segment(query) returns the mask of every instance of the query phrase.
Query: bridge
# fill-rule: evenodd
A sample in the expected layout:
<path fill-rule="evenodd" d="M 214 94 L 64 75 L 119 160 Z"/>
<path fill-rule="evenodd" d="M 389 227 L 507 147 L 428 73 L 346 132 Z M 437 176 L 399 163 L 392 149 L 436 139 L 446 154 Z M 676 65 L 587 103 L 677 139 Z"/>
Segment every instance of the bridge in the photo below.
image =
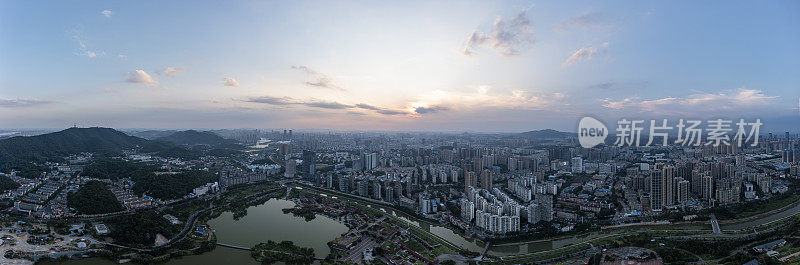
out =
<path fill-rule="evenodd" d="M 716 235 L 720 235 L 723 234 L 720 228 L 719 223 L 714 214 L 711 214 L 711 219 L 710 221 L 712 226 L 712 230 L 713 230 L 712 234 Z"/>
<path fill-rule="evenodd" d="M 249 251 L 253 250 L 251 248 L 240 246 L 233 245 L 221 243 L 217 242 L 216 245 L 217 245 L 230 248 L 244 250 Z"/>

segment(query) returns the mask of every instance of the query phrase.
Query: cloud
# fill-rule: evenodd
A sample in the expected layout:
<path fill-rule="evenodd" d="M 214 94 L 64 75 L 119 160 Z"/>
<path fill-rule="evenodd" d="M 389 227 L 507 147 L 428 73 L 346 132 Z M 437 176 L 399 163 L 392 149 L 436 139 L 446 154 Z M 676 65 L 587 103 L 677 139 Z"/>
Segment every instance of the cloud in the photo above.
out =
<path fill-rule="evenodd" d="M 72 40 L 78 44 L 78 51 L 74 54 L 81 56 L 85 56 L 91 58 L 96 58 L 94 57 L 105 55 L 104 51 L 91 50 L 81 36 L 82 31 L 80 27 L 72 30 Z"/>
<path fill-rule="evenodd" d="M 112 16 L 112 11 L 110 10 L 105 10 L 101 11 L 101 14 L 106 17 L 109 18 Z"/>
<path fill-rule="evenodd" d="M 148 85 L 159 83 L 157 81 L 152 78 L 149 74 L 142 70 L 135 70 L 137 71 L 127 73 L 125 81 L 131 83 L 142 83 Z"/>
<path fill-rule="evenodd" d="M 505 56 L 511 56 L 518 55 L 521 49 L 533 42 L 533 35 L 534 31 L 530 21 L 526 15 L 526 10 L 522 10 L 517 16 L 508 20 L 501 18 L 497 18 L 493 25 L 492 31 L 488 34 L 480 32 L 477 30 L 473 31 L 467 40 L 462 51 L 463 54 L 469 56 L 475 54 L 475 50 L 479 47 L 485 46 L 493 49 Z"/>
<path fill-rule="evenodd" d="M 315 71 L 311 69 L 306 66 L 294 66 L 294 65 L 290 67 L 293 69 L 300 70 L 308 74 L 312 75 L 316 75 L 319 74 Z"/>
<path fill-rule="evenodd" d="M 262 96 L 258 97 L 252 97 L 244 99 L 241 101 L 255 103 L 260 103 L 278 106 L 286 106 L 293 105 L 315 108 L 339 110 L 348 109 L 362 109 L 374 111 L 379 114 L 388 115 L 402 115 L 411 114 L 410 112 L 401 110 L 395 110 L 386 108 L 363 103 L 360 103 L 352 105 L 335 101 L 310 99 L 312 100 L 300 100 L 290 97 L 283 97 Z M 445 110 L 441 107 L 434 109 L 422 109 L 421 112 L 430 113 L 437 110 Z"/>
<path fill-rule="evenodd" d="M 281 97 L 263 96 L 258 97 L 253 97 L 244 99 L 245 102 L 260 103 L 274 105 L 300 105 L 317 108 L 330 109 L 347 109 L 354 108 L 354 106 L 333 101 L 318 100 L 304 101 L 300 101 L 290 97 Z"/>
<path fill-rule="evenodd" d="M 224 86 L 237 87 L 239 87 L 240 86 L 237 80 L 233 78 L 229 77 L 225 77 L 223 80 L 223 82 Z"/>
<path fill-rule="evenodd" d="M 355 107 L 363 109 L 376 111 L 377 113 L 385 115 L 400 115 L 411 114 L 407 111 L 399 110 L 393 110 L 375 106 L 367 104 L 361 103 L 354 105 Z"/>
<path fill-rule="evenodd" d="M 331 82 L 330 78 L 326 77 L 320 77 L 314 82 L 306 82 L 304 83 L 310 86 L 326 88 L 335 88 L 333 84 Z"/>
<path fill-rule="evenodd" d="M 436 90 L 425 93 L 417 97 L 416 101 L 412 102 L 408 110 L 409 112 L 418 113 L 426 112 L 430 106 L 446 106 L 446 108 L 434 108 L 437 110 L 442 110 L 449 109 L 453 110 L 466 111 L 478 109 L 502 109 L 525 110 L 555 110 L 559 111 L 564 110 L 563 106 L 568 106 L 570 102 L 565 102 L 566 95 L 558 92 L 543 92 L 533 93 L 523 90 L 513 90 L 509 92 L 501 92 L 491 91 L 491 86 L 476 86 L 471 89 L 449 90 Z M 417 111 L 418 106 L 424 109 Z"/>
<path fill-rule="evenodd" d="M 377 110 L 377 113 L 387 115 L 403 115 L 410 114 L 409 112 L 400 110 L 393 110 L 385 109 L 384 109 Z"/>
<path fill-rule="evenodd" d="M 381 108 L 374 106 L 368 104 L 360 103 L 355 105 L 356 107 L 369 110 L 381 110 L 379 109 Z"/>
<path fill-rule="evenodd" d="M 312 107 L 330 109 L 348 109 L 353 107 L 353 106 L 333 101 L 314 101 L 312 102 L 307 102 L 297 103 L 300 104 Z"/>
<path fill-rule="evenodd" d="M 246 99 L 243 101 L 257 103 L 261 103 L 275 105 L 286 105 L 295 104 L 292 98 L 288 97 L 276 97 L 266 96 L 263 96 L 259 97 L 254 97 Z"/>
<path fill-rule="evenodd" d="M 20 98 L 14 99 L 4 99 L 0 98 L 0 107 L 25 107 L 38 105 L 54 103 L 54 101 L 41 100 L 35 99 Z"/>
<path fill-rule="evenodd" d="M 609 44 L 607 42 L 602 44 L 599 48 L 590 46 L 582 48 L 576 51 L 568 58 L 561 65 L 562 69 L 567 68 L 573 65 L 578 62 L 583 61 L 588 61 L 598 56 L 600 56 L 606 53 L 607 48 Z"/>
<path fill-rule="evenodd" d="M 301 71 L 308 75 L 309 75 L 316 79 L 313 81 L 307 81 L 303 83 L 307 85 L 319 88 L 324 88 L 335 89 L 345 91 L 345 89 L 334 84 L 333 83 L 331 78 L 323 74 L 313 70 L 306 66 L 294 66 L 294 65 L 290 68 Z"/>
<path fill-rule="evenodd" d="M 589 12 L 573 17 L 563 20 L 554 26 L 554 30 L 564 32 L 578 29 L 579 30 L 585 30 L 598 28 L 602 28 L 605 26 L 602 22 L 602 14 L 598 12 Z"/>
<path fill-rule="evenodd" d="M 183 73 L 186 72 L 186 68 L 184 67 L 167 67 L 163 72 L 165 75 L 170 76 L 175 76 Z"/>
<path fill-rule="evenodd" d="M 667 97 L 652 99 L 642 99 L 638 97 L 630 97 L 618 100 L 614 100 L 607 98 L 603 100 L 603 107 L 619 110 L 632 110 L 671 114 L 685 114 L 694 115 L 700 113 L 707 113 L 721 111 L 747 111 L 751 110 L 756 111 L 772 105 L 771 101 L 779 97 L 765 95 L 762 90 L 741 88 L 733 90 L 723 91 L 715 93 L 701 93 L 693 94 L 683 97 Z"/>
<path fill-rule="evenodd" d="M 415 113 L 420 114 L 425 114 L 437 112 L 445 110 L 448 110 L 449 108 L 442 106 L 430 106 L 428 107 L 416 107 L 414 110 Z"/>

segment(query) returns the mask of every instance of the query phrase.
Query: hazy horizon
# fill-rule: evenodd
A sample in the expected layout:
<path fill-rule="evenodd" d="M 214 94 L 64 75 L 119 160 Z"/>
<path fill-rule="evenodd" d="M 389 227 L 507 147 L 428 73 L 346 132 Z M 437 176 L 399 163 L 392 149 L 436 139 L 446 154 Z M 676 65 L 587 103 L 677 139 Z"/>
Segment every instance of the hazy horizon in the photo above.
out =
<path fill-rule="evenodd" d="M 552 130 L 565 133 L 577 133 L 577 127 L 573 130 L 560 130 L 551 128 L 533 129 L 522 131 L 488 131 L 466 130 L 366 130 L 344 129 L 314 128 L 250 128 L 246 127 L 234 128 L 193 128 L 189 127 L 177 128 L 133 128 L 97 126 L 79 126 L 75 127 L 55 128 L 0 128 L 0 134 L 10 132 L 33 131 L 38 131 L 55 132 L 73 128 L 109 128 L 120 131 L 125 132 L 162 131 L 186 131 L 190 130 L 201 131 L 243 130 L 279 131 L 286 130 L 292 130 L 296 133 L 315 132 L 315 133 L 326 132 L 353 132 L 376 133 L 404 133 L 459 134 L 464 133 L 487 134 L 516 134 L 539 131 Z M 762 136 L 772 134 L 781 137 L 786 131 L 793 135 L 800 133 L 800 131 L 793 130 L 779 131 L 765 131 L 762 130 L 758 133 Z M 615 135 L 614 127 L 610 129 L 609 135 Z M 643 135 L 649 135 L 648 131 L 645 130 L 640 133 Z"/>
<path fill-rule="evenodd" d="M 762 118 L 764 132 L 800 131 L 800 35 L 798 31 L 800 4 L 796 1 L 716 3 L 711 2 L 689 3 L 648 1 L 624 2 L 569 2 L 511 1 L 485 2 L 261 2 L 255 1 L 217 2 L 86 2 L 8 2 L 0 12 L 0 42 L 0 126 L 20 128 L 67 128 L 73 125 L 121 128 L 277 128 L 392 131 L 519 132 L 551 128 L 561 131 L 575 131 L 578 120 L 587 114 L 602 119 L 608 126 L 620 118 L 657 119 Z"/>

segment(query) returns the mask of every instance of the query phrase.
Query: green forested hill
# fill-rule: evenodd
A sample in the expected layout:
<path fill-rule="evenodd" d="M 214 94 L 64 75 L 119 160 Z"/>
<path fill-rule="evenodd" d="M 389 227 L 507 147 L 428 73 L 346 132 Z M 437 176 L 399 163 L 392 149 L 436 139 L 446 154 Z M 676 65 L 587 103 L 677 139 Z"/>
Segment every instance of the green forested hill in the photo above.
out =
<path fill-rule="evenodd" d="M 152 153 L 159 156 L 192 159 L 200 157 L 202 153 L 186 149 L 171 143 L 152 141 L 129 135 L 110 128 L 93 127 L 89 128 L 71 128 L 56 132 L 34 136 L 19 136 L 0 140 L 0 172 L 7 172 L 13 170 L 20 171 L 19 176 L 34 177 L 49 169 L 40 165 L 46 162 L 64 162 L 64 157 L 84 152 L 94 153 L 96 157 L 122 156 L 122 151 L 128 149 L 138 149 L 146 153 Z"/>
<path fill-rule="evenodd" d="M 60 161 L 67 155 L 85 152 L 90 152 L 103 155 L 118 155 L 124 149 L 134 148 L 146 144 L 147 140 L 127 135 L 121 132 L 108 128 L 94 127 L 90 128 L 71 128 L 57 132 L 28 137 L 20 136 L 0 140 L 0 163 L 6 163 L 16 159 L 31 162 Z"/>
<path fill-rule="evenodd" d="M 83 185 L 75 192 L 68 195 L 68 206 L 74 208 L 81 214 L 96 214 L 117 212 L 123 210 L 122 206 L 111 191 L 108 189 L 107 185 L 99 181 L 90 181 Z"/>
<path fill-rule="evenodd" d="M 144 163 L 131 161 L 127 161 L 119 159 L 112 159 L 102 158 L 100 159 L 96 159 L 91 163 L 86 166 L 81 175 L 94 178 L 115 180 L 125 178 L 129 178 L 133 179 L 137 177 L 151 174 L 159 168 L 155 165 Z"/>

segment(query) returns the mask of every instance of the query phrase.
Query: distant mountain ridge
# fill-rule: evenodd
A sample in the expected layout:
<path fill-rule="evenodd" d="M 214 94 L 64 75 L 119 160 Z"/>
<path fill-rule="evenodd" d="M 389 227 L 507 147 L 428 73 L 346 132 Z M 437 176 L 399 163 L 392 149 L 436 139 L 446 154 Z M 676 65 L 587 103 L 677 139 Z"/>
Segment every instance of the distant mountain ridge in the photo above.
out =
<path fill-rule="evenodd" d="M 204 152 L 184 148 L 177 144 L 169 142 L 153 141 L 129 135 L 111 128 L 91 127 L 89 128 L 71 128 L 56 132 L 32 136 L 18 136 L 0 140 L 0 172 L 7 172 L 13 170 L 21 171 L 19 175 L 27 177 L 34 177 L 49 169 L 40 164 L 47 162 L 62 162 L 66 156 L 85 152 L 92 153 L 99 157 L 123 156 L 123 150 L 136 149 L 144 153 L 150 153 L 158 156 L 187 159 L 196 159 L 202 156 Z"/>
<path fill-rule="evenodd" d="M 120 154 L 123 149 L 135 148 L 146 144 L 147 140 L 129 135 L 110 128 L 94 127 L 88 128 L 71 128 L 56 132 L 34 136 L 18 136 L 0 140 L 0 162 L 6 162 L 15 159 L 21 159 L 34 162 L 39 162 L 59 160 L 65 156 L 83 152 L 87 152 L 105 154 Z"/>
<path fill-rule="evenodd" d="M 127 133 L 130 135 L 142 138 L 149 140 L 153 140 L 157 138 L 168 136 L 178 131 L 176 130 L 147 130 L 143 131 L 128 131 Z"/>
<path fill-rule="evenodd" d="M 520 132 L 520 136 L 530 138 L 558 138 L 577 137 L 577 133 L 563 132 L 551 129 L 545 129 L 541 130 L 530 131 L 521 133 Z"/>
<path fill-rule="evenodd" d="M 220 146 L 235 145 L 238 143 L 234 140 L 226 139 L 212 132 L 191 130 L 187 130 L 185 131 L 179 131 L 163 137 L 155 138 L 154 140 L 158 141 L 190 146 L 199 145 Z"/>

